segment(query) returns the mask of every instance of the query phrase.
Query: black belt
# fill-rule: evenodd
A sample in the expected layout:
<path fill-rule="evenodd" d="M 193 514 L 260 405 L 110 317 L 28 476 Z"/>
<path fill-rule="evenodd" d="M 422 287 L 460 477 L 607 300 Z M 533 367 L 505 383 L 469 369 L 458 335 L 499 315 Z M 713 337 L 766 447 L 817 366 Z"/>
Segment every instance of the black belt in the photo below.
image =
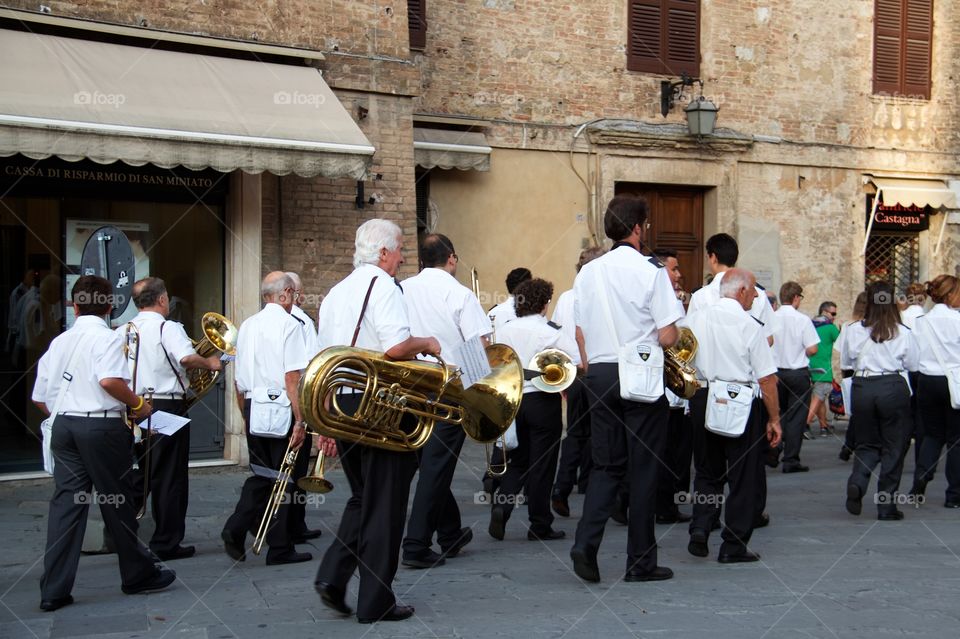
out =
<path fill-rule="evenodd" d="M 63 411 L 58 414 L 61 415 L 76 417 L 99 418 L 118 418 L 123 417 L 123 412 L 118 410 L 102 410 L 100 411 L 92 411 L 88 412 L 76 411 Z"/>

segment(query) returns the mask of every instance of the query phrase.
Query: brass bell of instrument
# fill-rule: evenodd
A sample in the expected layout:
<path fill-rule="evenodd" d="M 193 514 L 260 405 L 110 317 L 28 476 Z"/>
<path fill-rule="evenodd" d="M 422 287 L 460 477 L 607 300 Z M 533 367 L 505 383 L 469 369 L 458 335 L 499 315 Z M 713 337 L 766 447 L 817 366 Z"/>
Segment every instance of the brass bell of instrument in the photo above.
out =
<path fill-rule="evenodd" d="M 540 372 L 540 375 L 530 380 L 533 385 L 540 391 L 550 393 L 556 393 L 565 390 L 574 382 L 576 375 L 576 367 L 568 354 L 558 349 L 546 349 L 535 354 L 527 365 L 527 369 Z"/>
<path fill-rule="evenodd" d="M 692 398 L 700 386 L 697 376 L 697 372 L 691 363 L 698 349 L 698 342 L 692 331 L 686 327 L 680 327 L 678 340 L 674 345 L 664 351 L 664 383 L 677 396 L 686 399 Z"/>
<path fill-rule="evenodd" d="M 197 355 L 205 358 L 219 353 L 235 357 L 238 334 L 238 328 L 228 319 L 223 315 L 213 312 L 209 312 L 203 315 L 201 322 L 203 337 L 193 344 Z M 189 369 L 187 373 L 190 391 L 190 395 L 187 399 L 188 406 L 193 406 L 214 386 L 221 376 L 222 371 L 211 371 L 203 369 Z"/>

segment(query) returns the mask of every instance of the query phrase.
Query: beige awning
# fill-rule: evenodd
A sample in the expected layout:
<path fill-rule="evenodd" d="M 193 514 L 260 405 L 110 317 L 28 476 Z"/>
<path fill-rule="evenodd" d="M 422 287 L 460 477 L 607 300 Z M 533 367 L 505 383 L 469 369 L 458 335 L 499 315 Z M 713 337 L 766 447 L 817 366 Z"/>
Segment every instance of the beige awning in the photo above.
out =
<path fill-rule="evenodd" d="M 119 160 L 135 166 L 151 163 L 165 168 L 181 165 L 196 170 L 210 167 L 225 172 L 240 169 L 250 173 L 263 172 L 362 179 L 375 150 L 324 81 L 318 69 L 138 47 L 7 30 L 1 30 L 0 45 L 0 157 L 21 153 L 35 160 L 55 156 L 74 161 L 85 158 L 104 164 Z"/>
<path fill-rule="evenodd" d="M 881 194 L 884 205 L 889 206 L 901 205 L 906 206 L 914 205 L 919 207 L 930 206 L 934 208 L 957 208 L 957 195 L 941 180 L 871 177 L 870 180 Z"/>
<path fill-rule="evenodd" d="M 424 168 L 433 168 L 489 171 L 492 149 L 487 145 L 485 136 L 482 132 L 424 128 L 414 127 L 414 147 L 416 164 Z"/>

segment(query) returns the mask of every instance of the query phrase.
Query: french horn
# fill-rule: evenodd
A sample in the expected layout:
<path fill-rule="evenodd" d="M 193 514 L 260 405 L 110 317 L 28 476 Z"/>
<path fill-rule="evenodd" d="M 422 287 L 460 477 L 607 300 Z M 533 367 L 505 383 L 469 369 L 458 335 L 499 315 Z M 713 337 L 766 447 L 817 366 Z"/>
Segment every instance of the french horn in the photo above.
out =
<path fill-rule="evenodd" d="M 674 345 L 664 351 L 664 381 L 666 386 L 676 395 L 681 398 L 691 399 L 700 387 L 700 383 L 697 378 L 697 372 L 691 363 L 698 349 L 698 342 L 693 332 L 688 327 L 680 327 L 678 340 Z"/>
<path fill-rule="evenodd" d="M 201 322 L 203 337 L 198 341 L 193 342 L 197 355 L 205 358 L 219 353 L 235 357 L 236 351 L 236 345 L 239 331 L 235 325 L 223 315 L 213 312 L 209 312 L 203 315 Z M 196 403 L 214 386 L 221 376 L 222 371 L 212 371 L 200 368 L 187 370 L 187 375 L 190 391 L 187 401 L 188 407 L 192 407 Z"/>

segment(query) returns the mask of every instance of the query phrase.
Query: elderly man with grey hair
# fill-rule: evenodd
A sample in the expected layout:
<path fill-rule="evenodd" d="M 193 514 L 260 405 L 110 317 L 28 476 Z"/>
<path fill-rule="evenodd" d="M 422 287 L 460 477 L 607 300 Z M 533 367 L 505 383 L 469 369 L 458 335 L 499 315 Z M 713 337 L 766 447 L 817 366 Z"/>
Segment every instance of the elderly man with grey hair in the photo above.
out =
<path fill-rule="evenodd" d="M 252 475 L 245 481 L 235 510 L 226 523 L 221 535 L 227 554 L 236 561 L 245 561 L 246 534 L 260 522 L 289 445 L 298 452 L 304 441 L 305 432 L 297 397 L 298 384 L 307 359 L 300 326 L 290 315 L 294 300 L 295 287 L 292 279 L 283 272 L 273 271 L 263 279 L 261 287 L 264 309 L 243 322 L 239 330 L 237 345 L 235 382 L 237 401 L 244 418 Z M 265 538 L 269 548 L 266 560 L 267 565 L 303 562 L 312 559 L 312 554 L 297 552 L 288 528 L 290 499 L 286 498 L 280 506 L 274 523 L 269 528 Z"/>
<path fill-rule="evenodd" d="M 756 294 L 754 275 L 747 271 L 735 268 L 726 271 L 719 288 L 720 300 L 688 317 L 688 325 L 698 340 L 699 346 L 693 364 L 709 387 L 699 389 L 689 403 L 694 426 L 694 453 L 698 460 L 694 482 L 693 514 L 688 550 L 693 556 L 706 557 L 709 553 L 707 540 L 722 501 L 725 505 L 723 539 L 717 559 L 722 563 L 757 561 L 760 556 L 746 549 L 754 528 L 756 496 L 761 469 L 758 457 L 767 443 L 776 447 L 781 437 L 776 382 L 776 369 L 770 347 L 760 325 L 749 313 Z M 761 419 L 761 402 L 757 397 L 757 390 L 762 391 L 762 401 L 770 415 L 765 427 Z M 729 493 L 723 502 L 724 479 L 729 483 Z"/>
<path fill-rule="evenodd" d="M 348 581 L 359 567 L 357 618 L 362 623 L 403 620 L 413 615 L 413 607 L 398 604 L 391 586 L 398 567 L 411 480 L 416 470 L 415 452 L 397 452 L 342 440 L 336 442 L 321 436 L 320 445 L 328 456 L 339 454 L 352 494 L 344 510 L 339 528 L 318 569 L 315 585 L 323 604 L 344 616 L 353 613 L 344 600 Z M 382 353 L 390 360 L 412 359 L 421 353 L 435 355 L 441 351 L 437 338 L 412 336 L 402 293 L 394 279 L 404 259 L 402 230 L 390 220 L 374 219 L 361 224 L 356 234 L 353 272 L 332 288 L 322 302 L 318 317 L 318 341 L 321 349 L 333 346 L 353 346 Z M 362 394 L 341 393 L 338 406 L 349 415 L 359 407 Z"/>

